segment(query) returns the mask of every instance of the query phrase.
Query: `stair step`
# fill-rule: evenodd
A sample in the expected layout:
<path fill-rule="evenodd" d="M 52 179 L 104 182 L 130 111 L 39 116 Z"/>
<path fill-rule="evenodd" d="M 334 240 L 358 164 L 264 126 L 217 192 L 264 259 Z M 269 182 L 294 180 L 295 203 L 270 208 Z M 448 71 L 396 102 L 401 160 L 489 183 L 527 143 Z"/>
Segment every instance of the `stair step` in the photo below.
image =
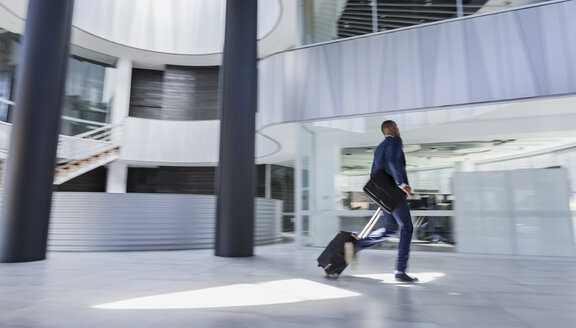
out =
<path fill-rule="evenodd" d="M 112 160 L 114 160 L 113 156 L 118 156 L 119 148 L 121 147 L 117 147 L 111 148 L 102 152 L 80 160 L 75 160 L 60 164 L 56 167 L 55 174 L 57 181 L 55 181 L 55 184 L 59 184 L 64 182 L 78 175 L 79 174 L 83 174 L 84 171 L 89 171 L 99 166 L 104 165 Z"/>

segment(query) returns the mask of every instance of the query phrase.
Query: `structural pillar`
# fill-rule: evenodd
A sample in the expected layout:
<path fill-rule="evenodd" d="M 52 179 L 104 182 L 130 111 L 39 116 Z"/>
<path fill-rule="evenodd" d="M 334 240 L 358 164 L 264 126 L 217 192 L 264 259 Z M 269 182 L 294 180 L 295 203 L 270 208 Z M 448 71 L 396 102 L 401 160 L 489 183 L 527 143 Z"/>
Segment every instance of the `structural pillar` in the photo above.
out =
<path fill-rule="evenodd" d="M 215 245 L 215 255 L 226 257 L 245 257 L 253 255 L 254 241 L 255 164 L 255 118 L 257 102 L 257 0 L 226 1 L 226 19 L 224 49 L 220 85 L 220 140 L 219 163 L 216 177 L 217 209 Z"/>
<path fill-rule="evenodd" d="M 112 162 L 108 165 L 108 169 L 106 191 L 108 193 L 127 193 L 127 185 L 128 165 L 125 163 L 117 160 Z"/>
<path fill-rule="evenodd" d="M 0 262 L 25 262 L 45 259 L 51 206 L 55 163 L 64 93 L 66 73 L 69 56 L 71 26 L 74 0 L 47 1 L 43 0 L 30 0 L 17 73 L 14 119 L 0 217 Z"/>
<path fill-rule="evenodd" d="M 313 135 L 313 140 L 314 146 L 311 152 L 310 178 L 312 183 L 309 189 L 309 197 L 311 201 L 311 208 L 315 213 L 309 217 L 309 243 L 313 246 L 323 246 L 328 244 L 333 237 L 340 229 L 340 220 L 338 216 L 333 214 L 328 214 L 332 211 L 336 210 L 336 185 L 335 180 L 340 170 L 341 147 L 335 141 L 335 136 L 330 133 L 319 133 Z"/>
<path fill-rule="evenodd" d="M 111 120 L 111 124 L 123 125 L 121 128 L 114 128 L 112 131 L 112 141 L 116 144 L 122 144 L 122 139 L 125 120 L 129 116 L 130 98 L 132 73 L 133 65 L 132 61 L 126 58 L 120 58 L 116 66 L 117 74 L 116 84 L 114 90 L 114 99 L 112 105 Z M 111 193 L 126 193 L 127 187 L 128 164 L 116 160 L 108 165 L 108 170 L 106 192 Z M 123 151 L 120 148 L 120 153 Z"/>

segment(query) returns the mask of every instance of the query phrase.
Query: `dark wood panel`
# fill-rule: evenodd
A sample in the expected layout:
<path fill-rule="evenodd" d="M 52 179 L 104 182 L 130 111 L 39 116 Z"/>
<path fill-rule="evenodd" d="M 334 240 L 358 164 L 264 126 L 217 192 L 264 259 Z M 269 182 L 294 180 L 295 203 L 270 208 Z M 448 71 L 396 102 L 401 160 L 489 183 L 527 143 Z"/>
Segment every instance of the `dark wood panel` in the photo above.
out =
<path fill-rule="evenodd" d="M 158 168 L 130 168 L 129 166 L 127 174 L 127 187 L 126 189 L 128 193 L 156 193 L 157 175 Z"/>
<path fill-rule="evenodd" d="M 76 192 L 106 192 L 107 176 L 107 168 L 104 166 L 102 166 L 83 174 L 60 185 L 56 185 L 55 191 Z"/>
<path fill-rule="evenodd" d="M 162 112 L 161 108 L 157 107 L 153 107 L 137 106 L 130 105 L 129 110 L 129 116 L 136 117 L 161 120 L 162 116 Z"/>
<path fill-rule="evenodd" d="M 135 117 L 169 120 L 210 120 L 217 119 L 218 105 L 219 73 L 219 67 L 192 67 L 174 66 L 168 65 L 165 71 L 138 69 L 133 68 L 129 115 Z"/>
<path fill-rule="evenodd" d="M 219 73 L 219 67 L 191 67 L 173 66 L 169 65 L 166 69 L 164 80 L 164 101 L 163 106 L 162 119 L 171 120 L 210 120 L 217 119 L 218 103 Z"/>
<path fill-rule="evenodd" d="M 266 189 L 266 165 L 257 165 L 256 168 L 256 197 L 265 197 Z"/>
<path fill-rule="evenodd" d="M 164 72 L 156 70 L 137 69 L 133 69 L 131 87 L 129 116 L 156 119 L 161 119 L 163 96 Z"/>
<path fill-rule="evenodd" d="M 160 167 L 158 172 L 157 179 L 158 182 L 156 190 L 160 193 L 174 193 L 197 194 L 202 194 L 211 195 L 215 194 L 215 167 Z"/>
<path fill-rule="evenodd" d="M 156 193 L 197 194 L 215 195 L 215 181 L 216 167 L 159 167 L 157 168 L 128 168 L 127 192 Z M 256 197 L 265 197 L 265 165 L 259 165 L 255 168 L 257 173 L 256 188 Z M 287 190 L 292 190 L 292 185 L 287 186 L 285 181 L 283 181 L 280 194 L 282 197 L 277 199 L 289 198 L 291 193 Z"/>
<path fill-rule="evenodd" d="M 127 192 L 154 193 L 196 194 L 202 194 L 211 195 L 215 194 L 214 180 L 215 178 L 215 167 L 160 167 L 158 168 L 128 168 Z"/>

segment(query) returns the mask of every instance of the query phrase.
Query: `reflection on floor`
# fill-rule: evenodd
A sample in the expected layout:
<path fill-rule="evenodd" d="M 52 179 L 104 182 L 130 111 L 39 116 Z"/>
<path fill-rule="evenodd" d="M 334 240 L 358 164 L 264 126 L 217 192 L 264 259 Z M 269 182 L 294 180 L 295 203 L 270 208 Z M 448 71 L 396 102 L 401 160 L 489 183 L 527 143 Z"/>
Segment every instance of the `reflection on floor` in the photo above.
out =
<path fill-rule="evenodd" d="M 439 242 L 432 242 L 424 240 L 413 239 L 411 245 L 411 250 L 415 251 L 434 252 L 454 252 L 454 244 L 446 243 L 441 241 Z M 398 245 L 398 239 L 392 239 L 388 241 L 374 246 L 373 245 L 372 249 L 390 250 L 396 250 Z"/>
<path fill-rule="evenodd" d="M 418 276 L 422 282 L 417 284 L 394 283 L 392 272 L 395 260 L 395 250 L 365 249 L 338 280 L 325 279 L 315 260 L 321 248 L 297 248 L 291 243 L 256 247 L 256 256 L 248 258 L 225 258 L 213 256 L 213 250 L 150 252 L 80 253 L 50 253 L 47 261 L 13 264 L 0 264 L 0 327 L 80 327 L 84 328 L 147 327 L 243 327 L 289 328 L 304 327 L 415 327 L 422 328 L 445 327 L 572 327 L 576 319 L 576 259 L 466 255 L 452 253 L 412 252 L 409 273 Z"/>

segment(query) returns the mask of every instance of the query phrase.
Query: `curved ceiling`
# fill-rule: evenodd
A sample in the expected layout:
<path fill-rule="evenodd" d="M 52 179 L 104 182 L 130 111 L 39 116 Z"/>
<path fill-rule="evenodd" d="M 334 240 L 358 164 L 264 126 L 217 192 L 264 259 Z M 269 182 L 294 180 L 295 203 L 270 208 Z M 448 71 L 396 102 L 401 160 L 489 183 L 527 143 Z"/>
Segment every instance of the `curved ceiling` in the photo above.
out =
<path fill-rule="evenodd" d="M 226 0 L 140 0 L 136 1 L 98 0 L 76 0 L 73 24 L 72 44 L 108 55 L 131 59 L 135 67 L 150 68 L 161 68 L 165 65 L 210 66 L 220 64 L 224 36 L 225 6 Z M 292 0 L 258 0 L 258 24 L 259 56 L 261 57 L 293 47 L 297 41 L 297 2 Z M 28 0 L 0 0 L 0 27 L 17 34 L 23 34 Z"/>
<path fill-rule="evenodd" d="M 162 1 L 152 0 L 126 1 L 108 0 L 76 0 L 73 26 L 107 40 L 124 45 L 145 50 L 176 54 L 187 54 L 200 55 L 220 53 L 223 47 L 226 4 L 226 0 L 166 0 Z M 280 19 L 281 7 L 278 0 L 258 0 L 258 6 L 260 13 L 258 17 L 258 40 L 270 33 Z"/>

